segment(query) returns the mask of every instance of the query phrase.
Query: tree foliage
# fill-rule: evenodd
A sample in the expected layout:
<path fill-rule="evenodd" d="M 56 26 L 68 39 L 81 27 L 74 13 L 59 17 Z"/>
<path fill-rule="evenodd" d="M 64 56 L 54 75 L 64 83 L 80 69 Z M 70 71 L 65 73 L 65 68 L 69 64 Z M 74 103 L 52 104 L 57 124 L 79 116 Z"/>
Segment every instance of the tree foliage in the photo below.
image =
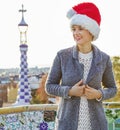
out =
<path fill-rule="evenodd" d="M 118 84 L 120 84 L 120 57 L 119 56 L 115 56 L 113 57 L 112 57 L 113 71 L 114 71 L 115 79 Z"/>
<path fill-rule="evenodd" d="M 116 82 L 118 92 L 117 90 L 117 92 L 116 96 L 108 100 L 105 101 L 108 102 L 119 102 L 120 100 L 120 57 L 118 56 L 113 56 L 115 57 L 111 57 L 112 62 L 113 66 L 113 70 Z M 115 107 L 115 106 L 114 105 L 114 107 Z"/>

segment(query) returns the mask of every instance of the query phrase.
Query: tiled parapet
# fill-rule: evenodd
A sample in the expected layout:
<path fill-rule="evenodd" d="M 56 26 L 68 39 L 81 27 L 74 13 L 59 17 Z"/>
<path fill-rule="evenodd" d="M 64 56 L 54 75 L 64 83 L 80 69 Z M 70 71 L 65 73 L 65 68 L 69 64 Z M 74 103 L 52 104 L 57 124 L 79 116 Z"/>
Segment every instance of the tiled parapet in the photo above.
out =
<path fill-rule="evenodd" d="M 40 104 L 38 105 L 29 105 L 19 106 L 15 106 L 0 108 L 0 130 L 54 130 L 55 123 L 56 111 L 58 106 L 55 104 Z M 104 103 L 105 107 L 105 111 L 106 115 L 109 125 L 109 130 L 120 130 L 120 106 L 119 108 L 120 103 Z M 114 107 L 110 107 L 113 105 Z M 116 108 L 115 106 L 116 104 L 117 106 Z"/>
<path fill-rule="evenodd" d="M 57 107 L 57 105 L 51 104 L 42 104 L 38 105 L 32 105 L 20 106 L 16 106 L 0 108 L 0 130 L 54 130 L 55 120 L 56 113 Z"/>
<path fill-rule="evenodd" d="M 120 130 L 120 102 L 105 102 L 102 104 L 106 105 L 104 106 L 105 110 L 104 108 L 106 115 L 108 121 L 109 129 L 110 130 Z"/>

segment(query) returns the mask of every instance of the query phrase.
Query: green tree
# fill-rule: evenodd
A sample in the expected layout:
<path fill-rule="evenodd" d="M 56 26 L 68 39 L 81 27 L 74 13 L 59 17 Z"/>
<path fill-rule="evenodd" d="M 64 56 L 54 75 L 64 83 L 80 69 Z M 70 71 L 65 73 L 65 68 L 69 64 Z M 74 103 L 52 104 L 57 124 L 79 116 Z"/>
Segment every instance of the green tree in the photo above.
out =
<path fill-rule="evenodd" d="M 120 84 L 120 57 L 118 56 L 114 56 L 113 58 L 112 56 L 113 69 L 115 75 L 115 79 L 118 84 Z"/>

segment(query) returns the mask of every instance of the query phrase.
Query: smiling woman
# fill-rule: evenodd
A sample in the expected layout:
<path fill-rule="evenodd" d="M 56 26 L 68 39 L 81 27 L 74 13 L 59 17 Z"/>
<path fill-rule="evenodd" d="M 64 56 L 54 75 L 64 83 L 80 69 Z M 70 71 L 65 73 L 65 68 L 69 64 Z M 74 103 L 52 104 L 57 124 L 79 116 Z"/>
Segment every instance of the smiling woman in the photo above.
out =
<path fill-rule="evenodd" d="M 103 100 L 109 99 L 115 96 L 117 91 L 116 84 L 114 78 L 112 67 L 112 63 L 109 55 L 102 51 L 96 46 L 92 43 L 98 39 L 100 32 L 101 15 L 99 9 L 94 3 L 90 2 L 84 2 L 78 4 L 74 6 L 67 12 L 67 16 L 70 20 L 70 27 L 72 28 L 72 32 L 73 38 L 75 42 L 75 45 L 71 47 L 59 50 L 56 55 L 50 70 L 46 84 L 46 92 L 51 95 L 57 96 L 61 98 L 58 109 L 56 119 L 55 130 L 108 130 L 108 125 L 107 121 L 102 104 Z M 104 87 L 103 89 L 102 84 Z"/>

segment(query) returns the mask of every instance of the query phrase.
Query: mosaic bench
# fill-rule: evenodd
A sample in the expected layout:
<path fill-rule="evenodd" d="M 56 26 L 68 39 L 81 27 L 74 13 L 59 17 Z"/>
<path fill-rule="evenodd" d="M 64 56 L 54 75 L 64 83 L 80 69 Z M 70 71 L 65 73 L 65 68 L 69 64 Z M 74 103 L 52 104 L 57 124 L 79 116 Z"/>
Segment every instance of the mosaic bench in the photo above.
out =
<path fill-rule="evenodd" d="M 39 104 L 35 105 L 31 105 L 21 106 L 16 106 L 6 107 L 0 108 L 0 130 L 54 130 L 55 120 L 57 107 L 59 107 L 55 104 Z M 118 108 L 110 108 L 111 103 L 105 103 L 105 111 L 106 115 L 109 125 L 109 130 L 120 130 L 120 107 Z M 120 103 L 119 104 L 120 106 Z"/>

